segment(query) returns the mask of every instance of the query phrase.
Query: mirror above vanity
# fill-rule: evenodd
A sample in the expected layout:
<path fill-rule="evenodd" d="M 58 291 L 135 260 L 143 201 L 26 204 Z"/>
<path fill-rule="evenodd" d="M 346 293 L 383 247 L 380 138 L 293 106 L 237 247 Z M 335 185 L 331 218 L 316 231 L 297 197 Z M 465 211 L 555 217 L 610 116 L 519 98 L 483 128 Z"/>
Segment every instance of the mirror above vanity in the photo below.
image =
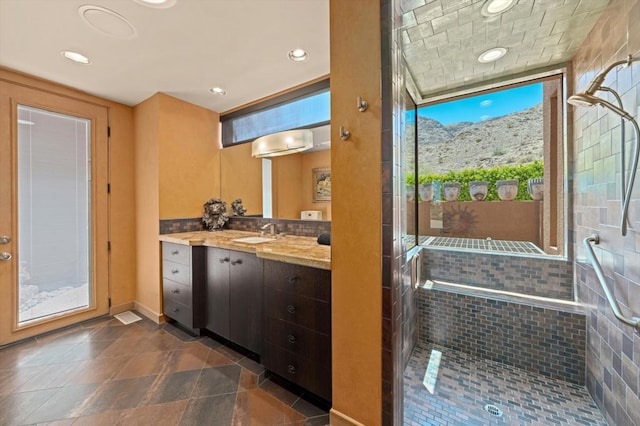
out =
<path fill-rule="evenodd" d="M 331 221 L 330 176 L 331 153 L 330 148 L 330 124 L 313 128 L 313 147 L 306 151 L 270 158 L 252 158 L 252 143 L 245 143 L 223 148 L 220 155 L 221 191 L 221 198 L 228 203 L 240 197 L 247 210 L 246 215 L 258 215 L 280 219 L 301 219 L 302 212 L 321 212 L 321 220 Z"/>

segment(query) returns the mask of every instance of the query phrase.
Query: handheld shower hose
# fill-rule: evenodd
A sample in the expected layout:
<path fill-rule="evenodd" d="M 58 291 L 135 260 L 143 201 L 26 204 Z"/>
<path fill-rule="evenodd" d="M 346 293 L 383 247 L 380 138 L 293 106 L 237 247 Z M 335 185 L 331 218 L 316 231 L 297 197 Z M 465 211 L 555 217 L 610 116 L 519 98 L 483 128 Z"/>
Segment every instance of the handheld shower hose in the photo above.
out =
<path fill-rule="evenodd" d="M 602 86 L 606 76 L 611 70 L 620 65 L 630 65 L 634 60 L 630 55 L 627 60 L 615 62 L 598 75 L 591 81 L 587 90 L 569 97 L 568 103 L 575 106 L 592 106 L 599 105 L 615 113 L 621 117 L 621 147 L 622 197 L 621 204 L 622 210 L 621 231 L 623 236 L 627 234 L 628 211 L 635 180 L 640 152 L 640 129 L 637 122 L 631 114 L 624 110 L 621 98 L 616 91 L 608 87 Z M 626 164 L 624 126 L 624 120 L 628 121 L 634 126 L 635 136 L 632 157 L 632 162 L 629 180 L 625 186 Z M 605 100 L 593 94 L 597 91 L 605 91 L 613 94 L 617 101 L 618 107 Z"/>

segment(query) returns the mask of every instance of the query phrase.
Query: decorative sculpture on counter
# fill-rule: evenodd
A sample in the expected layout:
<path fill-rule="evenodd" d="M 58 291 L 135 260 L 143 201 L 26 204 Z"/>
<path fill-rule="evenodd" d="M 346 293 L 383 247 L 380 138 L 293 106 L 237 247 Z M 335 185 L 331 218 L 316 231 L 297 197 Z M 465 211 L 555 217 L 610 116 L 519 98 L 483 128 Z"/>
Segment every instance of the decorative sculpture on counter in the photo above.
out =
<path fill-rule="evenodd" d="M 226 203 L 218 198 L 212 198 L 203 204 L 204 211 L 202 221 L 209 231 L 214 231 L 221 230 L 229 219 L 229 215 L 226 211 Z"/>
<path fill-rule="evenodd" d="M 243 205 L 242 203 L 242 199 L 238 198 L 240 199 L 235 199 L 231 204 L 231 206 L 232 212 L 234 216 L 244 216 L 247 210 Z"/>

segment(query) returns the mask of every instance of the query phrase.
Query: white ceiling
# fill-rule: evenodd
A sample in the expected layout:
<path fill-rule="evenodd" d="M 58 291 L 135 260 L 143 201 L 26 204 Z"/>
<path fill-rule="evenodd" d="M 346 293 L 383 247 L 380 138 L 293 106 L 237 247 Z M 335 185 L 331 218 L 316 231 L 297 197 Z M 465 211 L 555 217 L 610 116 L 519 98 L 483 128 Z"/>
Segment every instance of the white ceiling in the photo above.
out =
<path fill-rule="evenodd" d="M 487 0 L 400 0 L 403 14 L 402 38 L 407 66 L 421 98 L 418 102 L 449 96 L 463 87 L 467 88 L 484 84 L 488 80 L 499 80 L 513 75 L 560 64 L 570 61 L 607 5 L 610 0 L 520 0 L 510 9 L 500 15 L 485 17 L 481 11 Z M 494 47 L 503 47 L 509 50 L 503 58 L 491 63 L 480 63 L 477 59 L 482 52 Z"/>
<path fill-rule="evenodd" d="M 222 112 L 329 73 L 329 0 L 177 0 L 176 6 L 166 9 L 149 8 L 131 0 L 0 0 L 0 65 L 80 89 L 86 92 L 133 106 L 159 91 L 215 111 Z M 89 26 L 80 16 L 78 8 L 87 4 L 106 8 L 126 18 L 136 31 L 134 38 L 125 39 L 106 35 Z M 61 50 L 75 50 L 87 56 L 93 61 L 88 65 L 76 64 L 62 57 Z M 306 62 L 291 62 L 287 56 L 289 50 L 300 47 L 308 50 L 310 57 Z M 207 90 L 214 86 L 225 88 L 227 96 L 213 95 Z"/>
<path fill-rule="evenodd" d="M 0 65 L 38 76 L 129 105 L 135 105 L 157 92 L 162 92 L 215 111 L 222 112 L 319 77 L 329 74 L 329 0 L 180 0 L 170 9 L 157 9 L 146 7 L 133 0 L 0 0 Z M 439 97 L 492 80 L 569 61 L 610 0 L 519 0 L 513 8 L 498 17 L 485 18 L 480 11 L 486 0 L 400 0 L 404 13 L 401 33 L 407 67 L 417 88 L 418 103 Z M 87 4 L 106 8 L 126 18 L 136 30 L 135 37 L 126 39 L 108 36 L 90 27 L 80 16 L 77 9 Z M 477 60 L 479 53 L 495 45 L 508 48 L 507 56 L 493 63 L 481 65 Z M 64 49 L 78 51 L 92 58 L 91 65 L 79 65 L 64 59 L 59 52 Z M 310 59 L 297 63 L 286 58 L 288 51 L 299 46 L 309 51 Z M 227 96 L 215 96 L 207 90 L 216 85 L 227 90 Z"/>

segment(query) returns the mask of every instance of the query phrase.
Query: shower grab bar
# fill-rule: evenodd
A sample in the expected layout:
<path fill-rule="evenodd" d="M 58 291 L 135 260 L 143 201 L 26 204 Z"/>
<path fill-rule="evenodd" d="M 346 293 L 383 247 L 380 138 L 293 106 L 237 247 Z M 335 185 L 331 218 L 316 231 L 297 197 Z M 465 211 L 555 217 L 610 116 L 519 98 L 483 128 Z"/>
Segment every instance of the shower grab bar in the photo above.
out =
<path fill-rule="evenodd" d="M 630 319 L 625 317 L 622 313 L 618 303 L 616 299 L 610 290 L 604 276 L 601 266 L 596 257 L 591 243 L 598 244 L 600 239 L 598 234 L 595 234 L 589 237 L 586 237 L 583 241 L 589 260 L 592 265 L 611 308 L 616 318 L 620 321 L 635 328 L 640 334 L 640 318 L 634 317 Z"/>

